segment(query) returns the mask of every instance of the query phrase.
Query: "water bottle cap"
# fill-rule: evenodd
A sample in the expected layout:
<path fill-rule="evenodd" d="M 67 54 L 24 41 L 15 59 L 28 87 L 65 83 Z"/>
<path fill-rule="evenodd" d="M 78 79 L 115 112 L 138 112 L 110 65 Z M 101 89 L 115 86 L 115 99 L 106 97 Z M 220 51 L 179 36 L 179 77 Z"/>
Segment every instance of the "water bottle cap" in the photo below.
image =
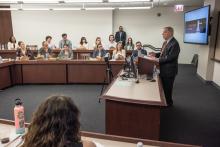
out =
<path fill-rule="evenodd" d="M 15 105 L 22 105 L 22 102 L 20 98 L 16 98 L 15 101 Z"/>
<path fill-rule="evenodd" d="M 143 147 L 143 143 L 142 142 L 138 142 L 137 145 L 137 147 Z"/>

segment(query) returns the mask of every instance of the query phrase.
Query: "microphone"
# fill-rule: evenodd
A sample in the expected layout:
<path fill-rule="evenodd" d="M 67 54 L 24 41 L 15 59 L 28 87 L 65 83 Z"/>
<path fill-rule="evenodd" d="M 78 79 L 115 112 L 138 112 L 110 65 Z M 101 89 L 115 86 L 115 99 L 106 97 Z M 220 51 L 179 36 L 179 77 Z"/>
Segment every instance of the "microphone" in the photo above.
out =
<path fill-rule="evenodd" d="M 104 57 L 105 62 L 109 62 L 110 56 L 109 52 L 108 54 L 107 52 Z"/>
<path fill-rule="evenodd" d="M 110 57 L 110 53 L 106 53 L 104 57 L 105 58 L 109 58 Z"/>

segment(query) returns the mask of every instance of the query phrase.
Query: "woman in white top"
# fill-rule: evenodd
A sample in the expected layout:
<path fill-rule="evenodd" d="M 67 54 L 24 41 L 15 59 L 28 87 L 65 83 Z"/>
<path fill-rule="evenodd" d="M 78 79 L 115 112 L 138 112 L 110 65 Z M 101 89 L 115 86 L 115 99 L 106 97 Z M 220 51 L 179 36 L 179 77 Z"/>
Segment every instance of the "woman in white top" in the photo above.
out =
<path fill-rule="evenodd" d="M 46 36 L 46 39 L 45 39 L 47 43 L 49 48 L 51 49 L 55 49 L 57 47 L 55 45 L 51 43 L 52 37 L 50 36 Z"/>
<path fill-rule="evenodd" d="M 117 44 L 115 41 L 114 35 L 110 34 L 112 35 L 109 35 L 109 41 L 106 47 L 107 50 L 111 49 L 115 49 L 116 48 L 116 44 Z"/>
<path fill-rule="evenodd" d="M 116 44 L 116 48 L 113 52 L 112 59 L 115 60 L 124 60 L 126 56 L 126 51 L 123 49 L 122 48 L 123 46 L 121 41 L 120 41 Z"/>
<path fill-rule="evenodd" d="M 86 39 L 86 37 L 81 37 L 80 43 L 77 48 L 78 49 L 89 49 L 88 43 Z"/>
<path fill-rule="evenodd" d="M 7 45 L 7 46 L 9 50 L 13 49 L 17 49 L 18 45 L 16 43 L 16 38 L 13 36 L 12 35 L 9 39 L 9 41 Z"/>

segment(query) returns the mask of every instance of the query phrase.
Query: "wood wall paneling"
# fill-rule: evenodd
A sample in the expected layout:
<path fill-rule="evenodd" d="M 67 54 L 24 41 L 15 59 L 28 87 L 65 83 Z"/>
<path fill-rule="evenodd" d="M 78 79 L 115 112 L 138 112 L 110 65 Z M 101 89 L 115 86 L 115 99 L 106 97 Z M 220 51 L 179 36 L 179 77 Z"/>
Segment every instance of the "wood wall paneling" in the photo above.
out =
<path fill-rule="evenodd" d="M 13 35 L 12 23 L 11 16 L 11 11 L 0 11 L 0 41 L 1 45 L 2 43 L 6 44 L 7 43 L 9 38 Z M 3 6 L 0 6 L 0 8 L 3 8 Z"/>

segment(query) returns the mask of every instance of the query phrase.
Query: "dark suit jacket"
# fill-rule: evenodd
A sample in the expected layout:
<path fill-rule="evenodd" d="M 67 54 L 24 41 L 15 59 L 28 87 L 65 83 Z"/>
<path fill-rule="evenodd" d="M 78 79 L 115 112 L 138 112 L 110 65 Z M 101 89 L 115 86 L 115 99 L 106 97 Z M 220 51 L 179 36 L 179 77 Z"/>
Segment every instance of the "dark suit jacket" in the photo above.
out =
<path fill-rule="evenodd" d="M 30 49 L 26 49 L 25 55 L 23 54 L 21 49 L 19 48 L 17 48 L 16 53 L 16 57 L 27 56 L 29 57 L 29 60 L 34 60 L 34 56 L 31 50 Z"/>
<path fill-rule="evenodd" d="M 99 54 L 99 50 L 94 50 L 92 56 L 92 58 L 96 58 Z M 106 53 L 106 52 L 103 48 L 101 51 L 101 57 L 104 57 Z"/>
<path fill-rule="evenodd" d="M 160 56 L 160 54 L 155 55 L 158 57 L 159 57 L 160 72 L 160 76 L 163 77 L 175 77 L 178 72 L 178 58 L 180 51 L 179 42 L 178 44 L 177 40 L 173 37 L 168 43 L 164 49 L 164 53 Z"/>
<path fill-rule="evenodd" d="M 120 38 L 120 32 L 118 32 L 120 31 L 116 32 L 115 37 L 116 42 L 122 41 L 124 47 L 126 40 L 126 32 L 122 31 L 121 37 L 121 41 Z"/>
<path fill-rule="evenodd" d="M 139 60 L 138 59 L 138 50 L 136 49 L 132 51 L 132 56 L 133 56 L 135 61 Z M 147 51 L 143 49 L 141 49 L 141 54 L 146 55 L 147 55 Z"/>

